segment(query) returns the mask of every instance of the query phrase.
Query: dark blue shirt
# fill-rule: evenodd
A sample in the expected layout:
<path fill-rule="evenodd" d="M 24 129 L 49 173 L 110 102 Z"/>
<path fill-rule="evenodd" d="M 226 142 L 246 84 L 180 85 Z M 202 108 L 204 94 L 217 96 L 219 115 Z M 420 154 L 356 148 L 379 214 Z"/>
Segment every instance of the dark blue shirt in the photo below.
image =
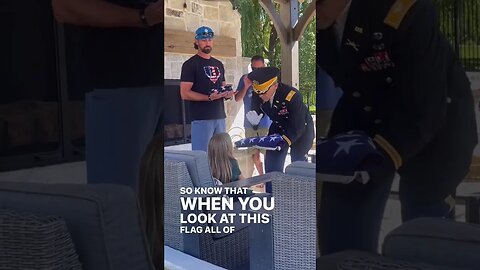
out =
<path fill-rule="evenodd" d="M 252 110 L 251 106 L 251 102 L 253 93 L 253 90 L 251 86 L 247 89 L 247 91 L 243 99 L 244 107 L 244 112 L 245 114 L 251 110 Z M 259 123 L 259 128 L 266 128 L 267 128 L 267 130 L 272 122 L 268 116 L 264 115 L 261 119 Z M 243 76 L 242 76 L 239 81 L 237 89 L 238 91 L 242 89 L 243 89 L 244 85 Z M 247 128 L 252 128 L 251 124 L 245 116 L 244 117 L 244 127 Z"/>

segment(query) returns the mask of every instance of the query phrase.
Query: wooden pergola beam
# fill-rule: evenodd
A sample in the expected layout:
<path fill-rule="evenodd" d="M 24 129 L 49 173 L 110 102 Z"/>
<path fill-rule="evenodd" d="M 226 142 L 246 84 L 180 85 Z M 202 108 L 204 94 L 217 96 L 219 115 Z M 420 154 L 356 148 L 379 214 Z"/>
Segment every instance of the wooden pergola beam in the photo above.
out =
<path fill-rule="evenodd" d="M 269 17 L 273 22 L 275 28 L 277 32 L 278 37 L 279 37 L 281 42 L 283 43 L 287 43 L 288 41 L 288 34 L 287 29 L 283 23 L 278 12 L 277 12 L 273 3 L 271 0 L 259 0 L 260 5 L 262 6 Z"/>
<path fill-rule="evenodd" d="M 315 14 L 316 2 L 312 1 L 299 19 L 299 0 L 259 0 L 259 3 L 266 12 L 273 23 L 279 37 L 281 44 L 281 71 L 282 81 L 297 88 L 299 87 L 299 40 L 303 34 L 308 24 Z M 280 10 L 278 13 L 273 2 L 280 4 Z"/>
<path fill-rule="evenodd" d="M 177 30 L 165 29 L 164 34 L 164 52 L 170 53 L 193 54 L 197 53 L 193 46 L 195 33 L 191 32 L 181 31 Z M 236 57 L 236 39 L 229 37 L 216 35 L 214 41 L 214 49 L 212 55 L 223 57 Z"/>
<path fill-rule="evenodd" d="M 303 34 L 308 24 L 309 24 L 316 12 L 316 1 L 312 1 L 307 8 L 303 14 L 299 19 L 293 30 L 293 40 L 299 40 L 300 38 Z"/>

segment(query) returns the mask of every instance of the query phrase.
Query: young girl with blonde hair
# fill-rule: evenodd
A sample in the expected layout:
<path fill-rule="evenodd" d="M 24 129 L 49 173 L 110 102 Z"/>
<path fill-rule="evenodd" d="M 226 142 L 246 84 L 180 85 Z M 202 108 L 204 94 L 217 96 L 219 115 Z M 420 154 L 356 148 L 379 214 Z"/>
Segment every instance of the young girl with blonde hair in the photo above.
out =
<path fill-rule="evenodd" d="M 223 183 L 226 183 L 243 179 L 245 178 L 242 175 L 239 167 L 238 162 L 233 156 L 233 144 L 230 137 L 228 133 L 216 133 L 210 140 L 208 146 L 208 156 L 209 162 L 213 177 L 219 180 Z"/>

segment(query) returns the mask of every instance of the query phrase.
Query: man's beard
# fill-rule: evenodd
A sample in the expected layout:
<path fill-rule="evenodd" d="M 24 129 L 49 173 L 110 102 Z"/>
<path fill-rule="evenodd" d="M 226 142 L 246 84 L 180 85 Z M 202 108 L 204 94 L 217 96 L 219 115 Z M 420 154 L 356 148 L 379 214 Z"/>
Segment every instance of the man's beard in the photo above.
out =
<path fill-rule="evenodd" d="M 203 48 L 202 47 L 201 51 L 206 54 L 209 54 L 212 50 L 212 48 L 208 46 L 207 46 Z"/>

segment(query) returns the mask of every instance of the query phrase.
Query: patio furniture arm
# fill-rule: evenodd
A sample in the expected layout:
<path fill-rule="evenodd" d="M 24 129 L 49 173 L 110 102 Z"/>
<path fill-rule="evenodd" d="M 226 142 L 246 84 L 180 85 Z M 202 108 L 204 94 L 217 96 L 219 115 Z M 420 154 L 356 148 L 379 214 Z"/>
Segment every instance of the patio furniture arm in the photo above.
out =
<path fill-rule="evenodd" d="M 271 181 L 280 175 L 282 175 L 282 173 L 278 172 L 271 172 L 265 174 L 256 176 L 249 178 L 233 182 L 231 182 L 221 185 L 224 187 L 249 187 L 264 183 L 270 182 Z"/>

